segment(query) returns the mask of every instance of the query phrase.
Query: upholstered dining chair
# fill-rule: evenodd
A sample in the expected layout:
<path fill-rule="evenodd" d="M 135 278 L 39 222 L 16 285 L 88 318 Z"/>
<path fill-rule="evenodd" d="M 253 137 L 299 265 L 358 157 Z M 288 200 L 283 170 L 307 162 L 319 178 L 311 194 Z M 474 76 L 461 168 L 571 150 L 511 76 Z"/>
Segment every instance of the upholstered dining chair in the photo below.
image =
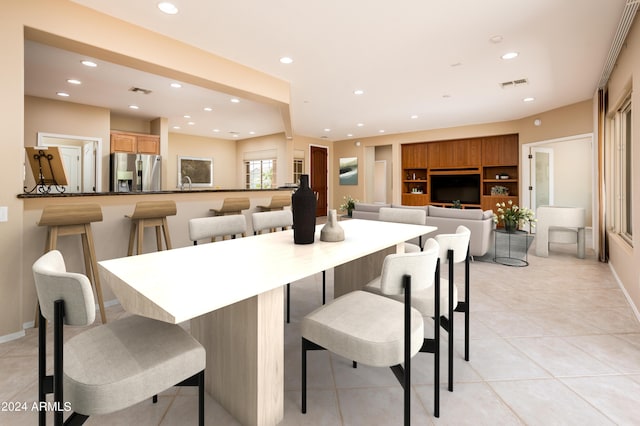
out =
<path fill-rule="evenodd" d="M 433 319 L 433 339 L 422 336 L 423 342 L 420 352 L 434 354 L 434 416 L 439 417 L 439 383 L 440 361 L 440 335 L 441 305 L 447 306 L 448 301 L 446 292 L 447 288 L 440 280 L 440 261 L 439 257 L 440 247 L 434 238 L 428 238 L 425 243 L 423 252 L 428 254 L 424 261 L 430 262 L 427 266 L 431 268 L 432 256 L 438 257 L 437 264 L 434 274 L 425 276 L 426 284 L 416 288 L 412 291 L 411 300 L 412 306 L 418 310 L 422 316 Z M 404 294 L 391 294 L 383 290 L 383 276 L 381 275 L 365 285 L 364 290 L 380 296 L 384 296 L 399 301 L 404 301 Z"/>
<path fill-rule="evenodd" d="M 173 386 L 198 386 L 198 417 L 200 425 L 204 425 L 204 388 L 205 350 L 189 333 L 177 325 L 138 316 L 131 316 L 89 329 L 64 342 L 63 333 L 64 325 L 85 326 L 92 324 L 95 318 L 95 304 L 90 282 L 85 275 L 66 271 L 64 259 L 59 251 L 54 250 L 45 254 L 34 263 L 32 268 L 40 307 L 38 387 L 38 399 L 40 404 L 45 403 L 47 394 L 53 393 L 57 408 L 54 414 L 55 425 L 62 425 L 65 408 L 73 411 L 64 424 L 82 424 L 92 415 L 108 414 L 128 407 L 148 399 L 157 400 L 157 394 Z M 53 322 L 54 340 L 54 375 L 47 375 L 46 348 L 46 320 Z M 41 410 L 39 416 L 40 425 L 46 424 L 46 410 Z"/>
<path fill-rule="evenodd" d="M 426 211 L 422 209 L 383 207 L 379 211 L 379 220 L 384 221 L 393 222 L 422 225 L 426 225 Z M 419 236 L 417 240 L 413 240 L 410 242 L 405 243 L 405 252 L 413 252 L 422 250 L 423 244 L 423 236 Z"/>
<path fill-rule="evenodd" d="M 384 259 L 381 276 L 381 290 L 384 295 L 402 295 L 402 302 L 361 290 L 350 292 L 335 299 L 305 316 L 301 324 L 302 344 L 302 390 L 301 411 L 306 414 L 307 364 L 307 350 L 328 350 L 354 362 L 377 367 L 390 367 L 400 382 L 404 390 L 404 425 L 410 424 L 411 360 L 423 347 L 424 340 L 424 324 L 421 312 L 411 306 L 412 291 L 423 291 L 438 279 L 438 267 L 439 263 L 437 242 L 433 241 L 428 250 L 413 253 L 391 254 Z M 434 395 L 435 405 L 435 416 L 439 416 L 438 407 L 438 396 Z"/>
<path fill-rule="evenodd" d="M 189 238 L 196 246 L 199 240 L 209 239 L 213 243 L 218 237 L 222 238 L 229 237 L 234 238 L 238 235 L 245 237 L 247 228 L 245 215 L 240 214 L 235 215 L 217 216 L 190 219 L 188 223 L 189 231 Z"/>
<path fill-rule="evenodd" d="M 266 232 L 276 232 L 278 229 L 283 230 L 291 228 L 293 225 L 293 219 L 292 212 L 289 208 L 285 210 L 277 210 L 252 213 L 252 224 L 254 232 L 254 236 Z M 285 286 L 286 294 L 286 322 L 290 324 L 290 283 Z M 326 271 L 322 271 L 322 304 L 324 305 L 326 301 Z"/>
<path fill-rule="evenodd" d="M 446 317 L 441 318 L 441 325 L 448 333 L 448 387 L 449 391 L 453 391 L 453 358 L 454 336 L 454 312 L 460 312 L 464 313 L 465 328 L 465 360 L 469 362 L 469 312 L 470 290 L 470 258 L 469 249 L 471 232 L 467 227 L 460 225 L 454 234 L 440 234 L 435 236 L 436 241 L 439 243 L 440 251 L 439 255 L 441 264 L 447 263 L 448 267 L 448 279 L 442 279 L 443 287 L 447 287 L 447 304 L 448 308 Z M 454 281 L 454 264 L 461 263 L 463 261 L 465 265 L 465 273 L 464 284 L 465 292 L 464 301 L 459 300 L 457 286 Z"/>

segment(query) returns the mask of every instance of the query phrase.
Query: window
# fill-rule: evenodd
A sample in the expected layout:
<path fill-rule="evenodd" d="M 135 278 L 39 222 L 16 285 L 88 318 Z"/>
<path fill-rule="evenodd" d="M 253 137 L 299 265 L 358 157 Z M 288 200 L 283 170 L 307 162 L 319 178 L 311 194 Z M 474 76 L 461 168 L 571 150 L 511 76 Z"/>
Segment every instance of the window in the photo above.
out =
<path fill-rule="evenodd" d="M 267 189 L 274 188 L 276 183 L 276 161 L 274 158 L 269 160 L 253 160 L 245 161 L 246 179 L 245 189 Z"/>
<path fill-rule="evenodd" d="M 304 162 L 303 164 L 303 159 L 294 159 L 293 166 L 293 182 L 295 183 L 299 183 L 300 179 L 300 177 L 303 173 L 303 168 Z"/>
<path fill-rule="evenodd" d="M 615 193 L 614 214 L 615 223 L 614 228 L 616 232 L 631 244 L 633 233 L 633 200 L 632 196 L 633 192 L 632 179 L 632 113 L 631 98 L 629 97 L 622 105 L 616 113 L 614 117 L 614 133 L 616 149 L 615 162 Z"/>

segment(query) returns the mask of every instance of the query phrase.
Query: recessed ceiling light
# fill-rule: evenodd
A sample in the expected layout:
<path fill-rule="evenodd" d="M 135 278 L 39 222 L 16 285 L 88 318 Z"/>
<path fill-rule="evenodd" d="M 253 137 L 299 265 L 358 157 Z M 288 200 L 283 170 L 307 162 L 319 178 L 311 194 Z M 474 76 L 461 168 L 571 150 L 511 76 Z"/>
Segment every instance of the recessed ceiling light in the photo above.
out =
<path fill-rule="evenodd" d="M 329 128 L 324 128 L 325 133 L 326 132 L 330 132 L 332 130 Z"/>
<path fill-rule="evenodd" d="M 162 12 L 168 14 L 173 15 L 178 13 L 178 11 L 177 7 L 173 4 L 169 2 L 159 2 L 157 6 Z"/>
<path fill-rule="evenodd" d="M 213 111 L 213 108 L 209 107 L 204 107 L 203 110 L 209 112 Z"/>
<path fill-rule="evenodd" d="M 221 131 L 218 129 L 213 129 L 213 132 L 218 133 Z"/>
<path fill-rule="evenodd" d="M 365 125 L 362 123 L 357 123 L 357 127 L 362 127 Z"/>
<path fill-rule="evenodd" d="M 181 128 L 180 126 L 172 126 L 174 127 L 172 128 L 177 130 Z"/>
<path fill-rule="evenodd" d="M 496 44 L 501 43 L 503 40 L 503 36 L 499 35 L 493 35 L 495 36 L 491 36 L 489 39 L 490 42 Z"/>
<path fill-rule="evenodd" d="M 97 63 L 94 62 L 89 60 L 84 60 L 80 62 L 85 66 L 90 67 L 97 67 Z"/>
<path fill-rule="evenodd" d="M 240 136 L 236 133 L 234 133 L 233 136 L 234 138 L 238 138 Z"/>
<path fill-rule="evenodd" d="M 229 100 L 233 103 L 239 103 L 240 101 L 240 100 L 236 98 L 233 98 Z"/>
<path fill-rule="evenodd" d="M 284 56 L 286 57 L 282 57 L 278 60 L 283 64 L 289 64 L 293 63 L 293 59 L 290 57 L 288 57 Z"/>
<path fill-rule="evenodd" d="M 174 82 L 169 85 L 173 88 L 180 88 L 183 86 L 180 83 Z"/>
<path fill-rule="evenodd" d="M 139 106 L 135 105 L 129 105 L 128 108 L 131 109 L 138 110 L 139 108 Z"/>
<path fill-rule="evenodd" d="M 67 82 L 71 84 L 78 85 L 82 84 L 83 83 L 79 80 L 75 79 L 68 79 Z"/>
<path fill-rule="evenodd" d="M 353 93 L 356 95 L 360 95 L 364 94 L 364 90 L 360 89 L 355 89 Z"/>
<path fill-rule="evenodd" d="M 525 102 L 531 102 L 535 100 L 535 98 L 533 97 L 527 97 L 522 100 Z"/>
<path fill-rule="evenodd" d="M 414 114 L 413 116 L 412 114 L 410 118 L 412 119 L 416 119 L 420 116 Z"/>
<path fill-rule="evenodd" d="M 251 135 L 255 135 L 255 132 L 254 131 L 250 131 L 249 134 Z"/>
<path fill-rule="evenodd" d="M 189 115 L 184 115 L 183 118 L 184 118 L 188 119 L 192 117 Z"/>
<path fill-rule="evenodd" d="M 386 131 L 382 129 L 381 130 L 380 128 L 379 133 L 383 133 Z"/>
<path fill-rule="evenodd" d="M 186 124 L 193 126 L 194 124 L 195 126 L 195 122 L 191 121 Z"/>
<path fill-rule="evenodd" d="M 64 92 L 57 92 L 56 94 L 61 97 L 69 97 L 70 95 L 68 93 Z"/>
<path fill-rule="evenodd" d="M 502 55 L 501 58 L 505 60 L 513 59 L 517 57 L 518 57 L 519 53 L 517 52 L 509 52 Z"/>
<path fill-rule="evenodd" d="M 348 132 L 347 137 L 351 137 L 354 135 L 350 133 L 349 134 Z"/>

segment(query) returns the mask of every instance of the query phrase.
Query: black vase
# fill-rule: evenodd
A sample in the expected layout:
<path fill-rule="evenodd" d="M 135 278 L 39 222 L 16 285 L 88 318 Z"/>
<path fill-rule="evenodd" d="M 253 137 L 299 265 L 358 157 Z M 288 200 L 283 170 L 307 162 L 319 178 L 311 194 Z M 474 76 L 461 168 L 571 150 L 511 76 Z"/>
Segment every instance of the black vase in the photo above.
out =
<path fill-rule="evenodd" d="M 309 186 L 309 176 L 303 174 L 300 178 L 300 186 L 292 196 L 293 229 L 294 233 L 294 244 L 310 244 L 314 242 L 316 219 L 316 196 Z"/>

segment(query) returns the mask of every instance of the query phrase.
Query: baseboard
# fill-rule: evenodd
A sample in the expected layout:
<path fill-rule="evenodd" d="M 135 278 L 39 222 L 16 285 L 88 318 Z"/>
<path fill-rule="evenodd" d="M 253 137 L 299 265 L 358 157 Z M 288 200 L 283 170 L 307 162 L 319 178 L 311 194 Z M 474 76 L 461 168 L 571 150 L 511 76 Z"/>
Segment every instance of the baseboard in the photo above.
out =
<path fill-rule="evenodd" d="M 625 297 L 629 303 L 635 315 L 637 320 L 640 322 L 640 313 L 634 303 L 632 299 L 626 290 L 622 282 L 616 272 L 611 263 L 609 263 L 609 267 L 618 285 L 622 291 Z"/>
<path fill-rule="evenodd" d="M 0 344 L 3 343 L 18 339 L 25 336 L 26 334 L 24 330 L 22 330 L 17 332 L 2 336 L 0 336 Z"/>

